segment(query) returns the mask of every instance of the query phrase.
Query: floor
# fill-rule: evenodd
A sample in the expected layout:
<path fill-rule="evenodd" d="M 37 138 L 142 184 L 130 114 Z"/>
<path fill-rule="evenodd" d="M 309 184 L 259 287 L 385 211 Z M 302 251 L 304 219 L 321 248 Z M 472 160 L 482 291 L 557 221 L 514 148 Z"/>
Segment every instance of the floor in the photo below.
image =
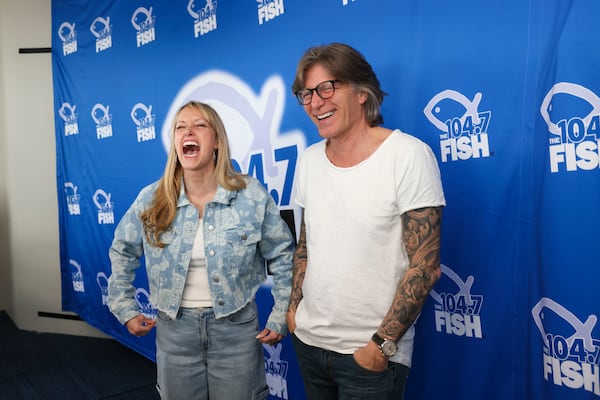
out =
<path fill-rule="evenodd" d="M 156 375 L 155 363 L 112 339 L 95 338 L 67 335 L 41 333 L 19 330 L 6 312 L 0 310 L 0 400 L 92 400 L 96 399 L 129 400 L 143 399 L 147 400 L 160 399 L 155 389 Z"/>

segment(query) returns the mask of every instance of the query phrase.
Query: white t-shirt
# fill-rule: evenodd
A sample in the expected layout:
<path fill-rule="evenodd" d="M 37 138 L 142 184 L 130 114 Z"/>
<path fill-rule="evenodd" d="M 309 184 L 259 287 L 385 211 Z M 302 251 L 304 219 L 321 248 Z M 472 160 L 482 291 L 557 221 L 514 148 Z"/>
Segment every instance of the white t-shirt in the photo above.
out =
<path fill-rule="evenodd" d="M 203 230 L 203 221 L 200 219 L 192 251 L 190 262 L 183 292 L 181 306 L 188 308 L 195 308 L 212 307 L 211 293 L 208 280 L 207 262 L 204 251 Z"/>
<path fill-rule="evenodd" d="M 366 345 L 388 312 L 399 282 L 410 265 L 402 237 L 401 215 L 407 211 L 424 207 L 443 206 L 445 202 L 437 161 L 429 146 L 413 136 L 394 130 L 370 157 L 357 165 L 347 168 L 336 167 L 328 159 L 325 152 L 325 140 L 315 144 L 305 150 L 299 162 L 296 178 L 296 203 L 303 208 L 306 228 L 308 261 L 302 289 L 304 296 L 297 310 L 295 335 L 306 344 L 345 354 L 352 354 L 358 348 Z M 398 342 L 399 350 L 390 360 L 411 366 L 414 326 Z"/>

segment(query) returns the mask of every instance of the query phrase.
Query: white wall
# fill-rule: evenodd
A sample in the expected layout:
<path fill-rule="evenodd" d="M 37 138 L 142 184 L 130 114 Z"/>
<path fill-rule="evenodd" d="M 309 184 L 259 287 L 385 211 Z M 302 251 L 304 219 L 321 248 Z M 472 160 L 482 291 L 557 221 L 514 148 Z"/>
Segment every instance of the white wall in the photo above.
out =
<path fill-rule="evenodd" d="M 0 310 L 6 310 L 20 329 L 28 330 L 94 336 L 106 336 L 84 322 L 38 316 L 38 311 L 61 314 L 61 298 L 55 148 L 55 138 L 53 118 L 52 70 L 50 53 L 34 54 L 19 54 L 19 48 L 51 47 L 51 0 L 0 0 Z"/>

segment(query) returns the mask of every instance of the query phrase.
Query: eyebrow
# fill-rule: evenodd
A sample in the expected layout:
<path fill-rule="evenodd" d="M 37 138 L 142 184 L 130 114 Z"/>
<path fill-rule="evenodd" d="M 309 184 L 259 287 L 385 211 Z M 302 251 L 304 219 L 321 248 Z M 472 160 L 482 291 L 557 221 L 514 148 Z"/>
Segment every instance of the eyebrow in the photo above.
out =
<path fill-rule="evenodd" d="M 206 119 L 202 118 L 198 118 L 191 121 L 193 123 L 200 122 L 204 122 L 208 123 L 208 121 Z M 186 123 L 186 121 L 182 120 L 178 120 L 177 119 L 176 124 L 182 123 Z"/>

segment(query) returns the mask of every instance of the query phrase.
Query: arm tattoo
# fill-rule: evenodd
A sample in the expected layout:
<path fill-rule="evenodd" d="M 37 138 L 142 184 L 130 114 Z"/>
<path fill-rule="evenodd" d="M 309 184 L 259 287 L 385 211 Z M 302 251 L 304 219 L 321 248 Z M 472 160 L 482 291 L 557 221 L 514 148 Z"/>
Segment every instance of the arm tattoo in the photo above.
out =
<path fill-rule="evenodd" d="M 440 262 L 440 241 L 441 213 L 442 207 L 430 207 L 409 211 L 402 215 L 403 237 L 409 260 L 409 268 L 399 284 L 391 306 L 378 331 L 380 335 L 397 340 L 406 332 L 416 319 L 429 293 L 441 275 Z"/>
<path fill-rule="evenodd" d="M 304 279 L 307 263 L 306 231 L 305 229 L 304 216 L 302 216 L 300 234 L 293 260 L 293 269 L 292 290 L 288 310 L 295 312 L 297 309 L 299 302 L 303 299 L 302 287 Z"/>

